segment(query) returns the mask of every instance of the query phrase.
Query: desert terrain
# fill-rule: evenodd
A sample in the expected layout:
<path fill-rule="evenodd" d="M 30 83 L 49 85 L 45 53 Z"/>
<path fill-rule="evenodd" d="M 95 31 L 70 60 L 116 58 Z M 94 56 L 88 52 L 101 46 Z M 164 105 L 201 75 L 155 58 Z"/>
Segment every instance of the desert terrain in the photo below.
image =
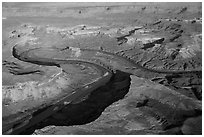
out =
<path fill-rule="evenodd" d="M 2 124 L 3 134 L 63 135 L 134 135 L 202 135 L 202 2 L 191 3 L 185 2 L 180 3 L 176 2 L 172 3 L 163 2 L 159 3 L 150 2 L 104 3 L 33 3 L 9 3 L 3 2 L 2 7 L 2 104 Z"/>

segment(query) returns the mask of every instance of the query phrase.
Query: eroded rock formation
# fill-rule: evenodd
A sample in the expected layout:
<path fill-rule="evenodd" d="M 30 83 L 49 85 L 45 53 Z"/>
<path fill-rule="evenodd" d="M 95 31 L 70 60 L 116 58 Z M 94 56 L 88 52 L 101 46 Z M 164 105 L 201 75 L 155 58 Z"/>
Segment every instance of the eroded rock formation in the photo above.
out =
<path fill-rule="evenodd" d="M 164 7 L 158 7 L 154 5 L 149 5 L 145 6 L 132 6 L 98 7 L 95 12 L 93 7 L 81 8 L 77 10 L 68 10 L 64 9 L 56 13 L 61 17 L 66 17 L 68 11 L 75 16 L 77 14 L 77 23 L 73 25 L 64 25 L 32 23 L 27 23 L 11 29 L 5 29 L 3 35 L 3 79 L 3 132 L 21 134 L 56 134 L 60 133 L 69 134 L 201 134 L 200 123 L 202 111 L 201 105 L 202 97 L 202 50 L 201 46 L 202 40 L 201 28 L 202 19 L 196 17 L 199 12 L 194 10 L 192 6 L 184 6 L 167 9 Z M 101 10 L 105 12 L 107 16 L 97 16 L 98 23 L 90 25 L 83 23 L 77 25 L 80 19 L 93 16 L 92 13 L 100 15 Z M 23 16 L 33 12 L 32 16 L 39 15 L 37 12 L 24 10 L 21 14 L 16 13 L 11 15 Z M 66 100 L 58 101 L 64 95 L 69 95 L 71 92 L 71 97 Z M 8 10 L 5 15 L 9 16 L 3 20 L 6 21 L 10 19 Z M 23 127 L 21 131 L 14 132 L 18 127 Z M 59 22 L 65 22 L 64 18 L 58 18 Z M 54 8 L 51 15 L 56 16 Z M 130 15 L 132 22 L 127 22 Z M 118 17 L 124 14 L 123 19 Z M 52 104 L 54 98 L 56 105 Z M 46 12 L 42 11 L 42 17 Z M 116 18 L 118 22 L 113 22 Z M 87 21 L 92 22 L 91 18 Z M 16 11 L 13 8 L 11 12 Z M 199 128 L 193 128 L 194 125 Z M 126 8 L 126 12 L 122 11 Z"/>

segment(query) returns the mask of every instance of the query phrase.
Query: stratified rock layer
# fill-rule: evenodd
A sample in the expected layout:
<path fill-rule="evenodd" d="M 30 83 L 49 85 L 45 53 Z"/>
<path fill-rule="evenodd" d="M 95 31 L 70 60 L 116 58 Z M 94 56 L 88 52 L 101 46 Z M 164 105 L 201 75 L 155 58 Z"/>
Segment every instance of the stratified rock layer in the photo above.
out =
<path fill-rule="evenodd" d="M 202 3 L 125 3 L 113 6 L 111 5 L 95 7 L 93 6 L 83 7 L 86 3 L 81 7 L 67 8 L 67 3 L 45 3 L 36 3 L 33 5 L 22 3 L 20 5 L 16 4 L 3 3 L 2 58 L 2 80 L 4 96 L 12 96 L 15 101 L 20 98 L 19 94 L 14 93 L 13 87 L 22 93 L 23 97 L 33 96 L 35 99 L 37 94 L 26 90 L 32 89 L 36 82 L 41 84 L 62 70 L 58 67 L 64 68 L 63 74 L 71 71 L 75 73 L 79 72 L 75 66 L 63 64 L 51 66 L 44 65 L 53 65 L 53 58 L 52 53 L 58 53 L 54 56 L 63 59 L 71 57 L 80 58 L 82 51 L 88 51 L 88 59 L 93 56 L 96 59 L 88 61 L 103 67 L 109 71 L 114 69 L 114 78 L 107 85 L 100 87 L 101 82 L 95 84 L 101 88 L 92 92 L 91 96 L 84 96 L 57 113 L 24 131 L 22 134 L 31 134 L 35 129 L 44 128 L 35 132 L 37 134 L 201 134 L 201 124 L 202 78 L 202 10 Z M 20 60 L 12 56 L 12 50 L 16 48 L 19 53 L 33 49 L 40 48 L 34 54 L 36 55 L 32 61 L 28 62 L 23 62 L 30 59 Z M 68 82 L 61 77 L 53 83 L 47 85 L 55 94 L 55 87 L 64 87 Z M 29 114 L 28 117 L 19 117 L 22 125 L 27 125 L 27 119 L 33 118 Z M 130 83 L 129 74 L 124 74 L 124 71 L 139 77 L 131 76 L 131 86 L 129 92 L 129 87 Z M 90 78 L 88 75 L 79 73 L 85 80 Z M 137 65 L 126 65 L 125 61 L 131 61 L 131 63 Z M 2 102 L 6 105 L 11 100 L 7 99 Z M 36 64 L 36 59 L 40 60 L 42 64 Z M 51 47 L 55 52 L 49 52 Z M 46 57 L 46 59 L 39 59 L 39 57 Z M 4 92 L 8 86 L 8 93 Z M 43 48 L 47 50 L 39 52 Z M 123 71 L 118 74 L 117 70 Z M 80 68 L 84 71 L 84 66 Z M 42 93 L 39 89 L 37 93 Z M 139 65 L 141 69 L 137 69 Z"/>
<path fill-rule="evenodd" d="M 34 134 L 188 134 L 192 131 L 187 132 L 192 128 L 187 122 L 194 118 L 187 118 L 193 116 L 200 115 L 201 109 L 201 102 L 192 99 L 166 87 L 144 79 L 133 76 L 131 76 L 131 83 L 129 91 L 122 100 L 114 103 L 108 107 L 104 110 L 99 118 L 92 122 L 84 125 L 78 125 L 66 127 L 55 127 L 51 126 L 38 130 L 36 130 Z M 200 130 L 191 133 L 197 134 L 201 134 Z M 201 127 L 201 124 L 196 123 L 198 127 Z"/>

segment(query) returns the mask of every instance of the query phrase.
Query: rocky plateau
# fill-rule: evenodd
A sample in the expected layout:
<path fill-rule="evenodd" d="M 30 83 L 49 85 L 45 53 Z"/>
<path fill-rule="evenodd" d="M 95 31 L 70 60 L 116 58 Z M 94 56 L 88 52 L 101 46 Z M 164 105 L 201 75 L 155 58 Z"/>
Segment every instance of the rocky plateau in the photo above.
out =
<path fill-rule="evenodd" d="M 7 3 L 3 2 L 2 17 L 2 90 L 3 134 L 64 135 L 83 134 L 110 135 L 180 135 L 202 135 L 202 6 L 201 2 L 189 3 L 152 3 L 144 3 L 140 2 L 130 3 Z M 59 98 L 63 98 L 66 89 L 66 94 L 74 95 L 70 102 L 58 103 Z M 51 110 L 49 115 L 45 112 Z"/>

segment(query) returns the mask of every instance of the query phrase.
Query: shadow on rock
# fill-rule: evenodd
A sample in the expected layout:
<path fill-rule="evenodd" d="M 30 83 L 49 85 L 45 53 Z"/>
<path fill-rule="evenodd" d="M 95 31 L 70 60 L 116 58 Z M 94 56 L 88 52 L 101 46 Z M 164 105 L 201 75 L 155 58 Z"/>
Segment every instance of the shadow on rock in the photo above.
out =
<path fill-rule="evenodd" d="M 93 91 L 89 96 L 85 98 L 72 103 L 71 104 L 66 106 L 63 110 L 61 110 L 45 120 L 33 127 L 21 133 L 22 134 L 32 134 L 36 129 L 40 129 L 46 126 L 52 125 L 59 126 L 63 126 L 80 125 L 84 124 L 89 123 L 97 119 L 106 108 L 113 103 L 123 98 L 128 92 L 130 87 L 130 83 L 131 79 L 129 74 L 119 71 L 117 71 L 114 75 L 109 83 Z"/>

